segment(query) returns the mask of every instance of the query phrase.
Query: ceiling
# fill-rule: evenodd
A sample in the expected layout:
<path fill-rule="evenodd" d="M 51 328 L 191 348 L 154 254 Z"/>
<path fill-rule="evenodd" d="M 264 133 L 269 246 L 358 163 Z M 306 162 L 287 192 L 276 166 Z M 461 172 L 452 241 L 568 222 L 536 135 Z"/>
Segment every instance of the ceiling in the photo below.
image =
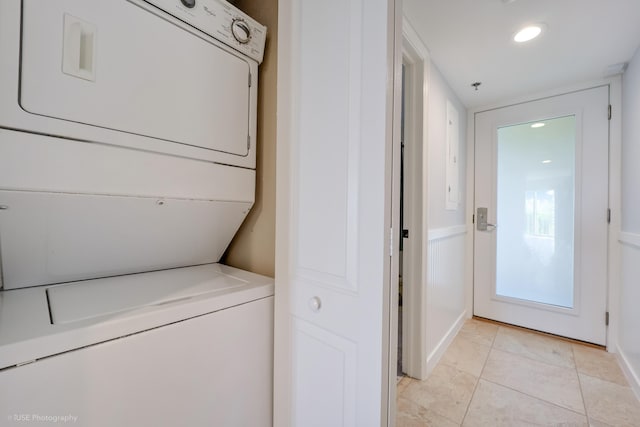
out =
<path fill-rule="evenodd" d="M 525 95 L 603 78 L 611 65 L 628 62 L 640 45 L 640 0 L 404 0 L 404 13 L 429 50 L 432 63 L 439 69 L 465 106 L 472 108 L 503 102 Z M 543 23 L 547 27 L 541 36 L 527 43 L 520 44 L 513 42 L 513 36 L 520 28 L 531 23 Z M 477 92 L 471 85 L 475 81 L 483 82 Z"/>

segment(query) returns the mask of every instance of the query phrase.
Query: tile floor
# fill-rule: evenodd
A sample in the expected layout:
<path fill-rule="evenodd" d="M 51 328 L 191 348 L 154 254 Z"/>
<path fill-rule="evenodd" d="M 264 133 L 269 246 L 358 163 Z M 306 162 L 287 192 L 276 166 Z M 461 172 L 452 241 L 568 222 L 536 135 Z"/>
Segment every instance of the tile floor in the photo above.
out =
<path fill-rule="evenodd" d="M 474 319 L 467 321 L 427 380 L 421 381 L 404 377 L 398 384 L 397 427 L 440 426 L 589 426 L 593 427 L 622 426 L 640 426 L 640 403 L 629 386 L 613 355 L 600 349 L 518 329 Z"/>

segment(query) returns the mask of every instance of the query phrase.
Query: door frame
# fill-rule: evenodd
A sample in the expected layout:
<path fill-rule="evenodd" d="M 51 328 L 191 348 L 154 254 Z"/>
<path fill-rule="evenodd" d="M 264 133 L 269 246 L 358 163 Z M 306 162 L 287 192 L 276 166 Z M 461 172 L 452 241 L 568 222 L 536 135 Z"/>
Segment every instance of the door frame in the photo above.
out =
<path fill-rule="evenodd" d="M 411 236 L 403 244 L 404 248 L 409 248 L 403 254 L 403 311 L 401 320 L 403 327 L 403 370 L 411 377 L 424 380 L 427 375 L 426 298 L 426 256 L 428 248 L 427 228 L 427 195 L 424 191 L 428 188 L 426 171 L 428 158 L 427 142 L 429 77 L 430 69 L 430 56 L 428 50 L 408 20 L 403 15 L 402 34 L 402 62 L 405 66 L 405 154 L 405 183 L 404 188 L 405 216 L 408 220 L 406 224 Z"/>
<path fill-rule="evenodd" d="M 468 154 L 470 160 L 467 164 L 467 177 L 473 191 L 469 191 L 467 195 L 467 216 L 470 227 L 474 227 L 473 218 L 475 203 L 475 149 L 476 139 L 475 118 L 476 114 L 488 110 L 505 107 L 592 88 L 597 86 L 610 85 L 610 104 L 612 108 L 612 115 L 609 125 L 609 206 L 611 214 L 607 247 L 608 253 L 608 268 L 607 310 L 609 314 L 609 324 L 607 330 L 606 347 L 608 352 L 617 353 L 619 322 L 619 304 L 621 280 L 620 268 L 621 262 L 621 256 L 618 240 L 621 228 L 621 198 L 622 130 L 621 126 L 622 106 L 622 79 L 621 75 L 595 80 L 542 92 L 531 94 L 470 109 L 468 117 Z M 468 258 L 467 265 L 468 278 L 467 285 L 467 309 L 473 314 L 473 293 L 474 285 L 473 278 L 474 260 L 473 256 L 474 238 L 471 232 L 467 247 Z"/>

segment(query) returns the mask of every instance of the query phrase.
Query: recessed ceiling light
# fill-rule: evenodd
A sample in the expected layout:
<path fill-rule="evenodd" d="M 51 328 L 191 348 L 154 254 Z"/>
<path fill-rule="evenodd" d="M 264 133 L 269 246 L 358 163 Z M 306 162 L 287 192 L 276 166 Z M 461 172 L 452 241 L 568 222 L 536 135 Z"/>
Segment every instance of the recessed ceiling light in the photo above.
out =
<path fill-rule="evenodd" d="M 542 163 L 544 164 L 548 164 L 552 162 L 552 160 L 543 160 Z"/>
<path fill-rule="evenodd" d="M 520 30 L 514 37 L 514 41 L 519 42 L 519 43 L 529 41 L 539 36 L 542 31 L 542 27 L 537 25 L 531 25 L 533 26 L 528 26 Z"/>
<path fill-rule="evenodd" d="M 535 123 L 531 125 L 531 128 L 540 128 L 545 126 L 545 123 L 539 122 L 537 123 Z"/>

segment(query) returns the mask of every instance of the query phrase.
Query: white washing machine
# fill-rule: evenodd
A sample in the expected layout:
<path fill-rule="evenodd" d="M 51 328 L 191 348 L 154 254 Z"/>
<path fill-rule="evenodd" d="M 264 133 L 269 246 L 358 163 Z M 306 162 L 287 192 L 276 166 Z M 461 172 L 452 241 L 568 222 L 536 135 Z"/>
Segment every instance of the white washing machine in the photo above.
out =
<path fill-rule="evenodd" d="M 46 422 L 67 422 L 90 426 L 175 426 L 271 426 L 273 331 L 273 280 L 217 263 L 252 206 L 255 189 L 255 145 L 258 65 L 262 60 L 267 29 L 223 0 L 2 0 L 0 8 L 0 200 L 0 425 L 41 425 Z"/>

